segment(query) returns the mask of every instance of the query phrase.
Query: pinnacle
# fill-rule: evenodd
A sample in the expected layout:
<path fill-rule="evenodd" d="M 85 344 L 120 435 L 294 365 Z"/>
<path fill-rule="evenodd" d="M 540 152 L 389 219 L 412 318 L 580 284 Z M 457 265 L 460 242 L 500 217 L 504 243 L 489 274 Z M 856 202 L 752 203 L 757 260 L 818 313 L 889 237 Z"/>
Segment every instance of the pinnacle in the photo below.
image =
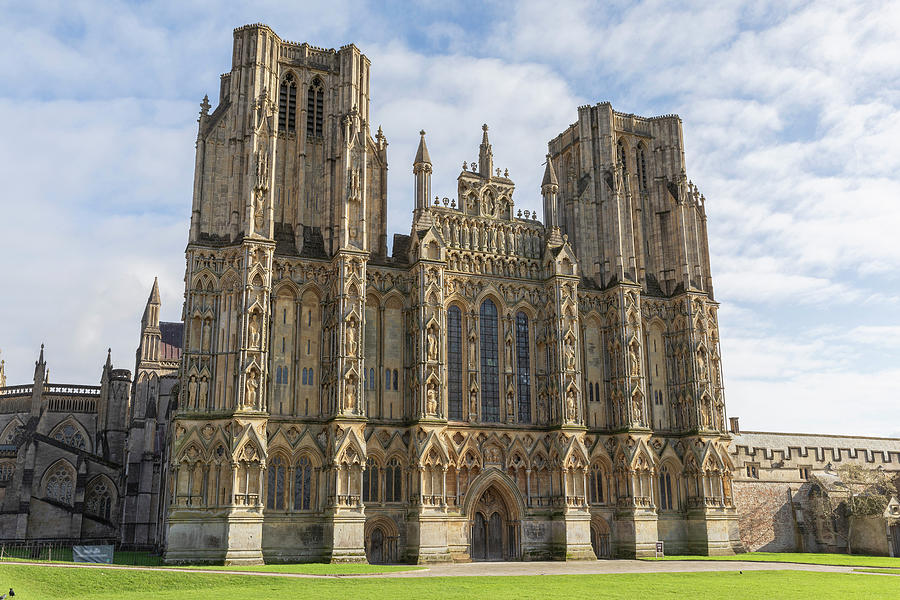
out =
<path fill-rule="evenodd" d="M 427 148 L 425 141 L 425 131 L 421 129 L 420 134 L 420 141 L 415 159 L 413 164 L 431 164 L 431 160 Z"/>
<path fill-rule="evenodd" d="M 550 154 L 546 154 L 546 166 L 544 176 L 543 175 L 542 187 L 546 185 L 558 185 L 558 182 L 552 162 Z"/>
<path fill-rule="evenodd" d="M 148 300 L 148 304 L 161 304 L 158 284 L 158 278 L 155 276 L 153 285 Z"/>

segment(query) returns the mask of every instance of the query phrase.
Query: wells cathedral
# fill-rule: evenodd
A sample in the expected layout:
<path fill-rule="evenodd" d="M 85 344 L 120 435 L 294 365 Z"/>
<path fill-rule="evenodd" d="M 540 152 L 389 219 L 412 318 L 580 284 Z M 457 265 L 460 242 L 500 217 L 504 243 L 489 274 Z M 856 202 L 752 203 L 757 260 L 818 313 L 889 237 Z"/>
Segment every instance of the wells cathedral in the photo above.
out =
<path fill-rule="evenodd" d="M 432 166 L 423 130 L 412 165 L 413 217 L 410 236 L 396 235 L 387 254 L 387 138 L 370 117 L 370 61 L 352 44 L 333 51 L 281 40 L 267 25 L 250 25 L 234 30 L 232 68 L 221 77 L 218 107 L 201 104 L 186 266 L 183 323 L 161 323 L 159 292 L 155 283 L 145 310 L 134 372 L 104 366 L 101 386 L 66 389 L 48 384 L 43 353 L 32 386 L 0 387 L 3 491 L 0 538 L 115 539 L 126 546 L 159 548 L 168 562 L 204 562 L 561 560 L 652 555 L 659 540 L 670 554 L 729 554 L 743 549 L 734 498 L 735 458 L 726 424 L 717 318 L 707 241 L 705 200 L 686 175 L 681 120 L 676 115 L 648 118 L 617 112 L 607 103 L 578 107 L 576 121 L 549 142 L 541 189 L 519 192 L 543 197 L 543 218 L 515 206 L 515 183 L 495 165 L 487 126 L 470 133 L 479 161 L 462 163 L 456 192 L 431 189 Z"/>

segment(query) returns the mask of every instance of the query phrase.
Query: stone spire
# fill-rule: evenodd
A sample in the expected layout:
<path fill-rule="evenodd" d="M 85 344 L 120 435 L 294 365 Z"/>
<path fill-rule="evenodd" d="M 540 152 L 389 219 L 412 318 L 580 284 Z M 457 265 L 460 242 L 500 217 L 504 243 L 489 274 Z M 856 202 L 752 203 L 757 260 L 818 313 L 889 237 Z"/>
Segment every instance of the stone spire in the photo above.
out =
<path fill-rule="evenodd" d="M 488 128 L 487 124 L 483 124 L 482 128 L 483 132 L 483 137 L 479 151 L 479 174 L 483 177 L 490 179 L 493 169 L 492 151 L 488 136 Z"/>
<path fill-rule="evenodd" d="M 161 341 L 161 332 L 159 328 L 159 319 L 161 303 L 158 285 L 158 278 L 154 278 L 154 282 L 145 308 L 141 323 L 141 339 L 140 346 L 138 350 L 138 362 L 143 360 L 152 361 L 158 361 L 159 346 Z"/>
<path fill-rule="evenodd" d="M 39 380 L 43 383 L 46 371 L 46 364 L 44 356 L 44 345 L 42 342 L 40 351 L 39 358 L 35 363 L 34 380 L 36 386 Z"/>
<path fill-rule="evenodd" d="M 415 178 L 415 208 L 417 211 L 428 207 L 428 203 L 431 191 L 431 182 L 432 166 L 425 139 L 425 130 L 420 130 L 420 140 L 416 156 L 414 160 L 413 171 Z"/>
<path fill-rule="evenodd" d="M 5 363 L 4 360 L 0 359 L 0 387 L 6 387 Z"/>

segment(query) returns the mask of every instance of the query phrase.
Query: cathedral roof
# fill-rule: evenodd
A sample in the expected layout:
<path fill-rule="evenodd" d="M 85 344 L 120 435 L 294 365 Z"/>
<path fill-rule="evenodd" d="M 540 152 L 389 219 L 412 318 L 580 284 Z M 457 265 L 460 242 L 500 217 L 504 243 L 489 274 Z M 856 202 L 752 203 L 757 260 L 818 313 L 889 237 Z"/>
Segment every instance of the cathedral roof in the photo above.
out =
<path fill-rule="evenodd" d="M 181 357 L 183 341 L 183 322 L 160 322 L 161 341 L 160 348 L 160 360 L 177 360 Z"/>

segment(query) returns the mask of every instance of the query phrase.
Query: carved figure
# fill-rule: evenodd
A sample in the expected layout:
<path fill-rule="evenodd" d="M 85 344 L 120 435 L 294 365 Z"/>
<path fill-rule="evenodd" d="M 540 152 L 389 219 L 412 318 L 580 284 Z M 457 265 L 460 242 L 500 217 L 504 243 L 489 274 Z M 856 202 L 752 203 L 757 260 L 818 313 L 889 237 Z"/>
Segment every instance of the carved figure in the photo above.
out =
<path fill-rule="evenodd" d="M 355 378 L 351 376 L 346 379 L 345 384 L 345 407 L 347 412 L 354 412 L 356 405 L 356 391 Z"/>
<path fill-rule="evenodd" d="M 640 374 L 640 365 L 639 352 L 638 348 L 636 344 L 632 345 L 629 353 L 631 374 L 634 377 L 638 377 Z"/>
<path fill-rule="evenodd" d="M 255 369 L 254 371 L 249 372 L 246 385 L 246 406 L 253 407 L 256 403 L 257 389 L 259 385 Z"/>
<path fill-rule="evenodd" d="M 427 335 L 427 361 L 438 361 L 438 337 L 436 334 L 436 326 L 432 325 L 428 330 Z"/>
<path fill-rule="evenodd" d="M 507 421 L 512 423 L 515 419 L 515 398 L 514 389 L 510 386 L 507 391 L 506 398 L 506 409 Z"/>
<path fill-rule="evenodd" d="M 260 344 L 260 335 L 259 330 L 258 317 L 254 315 L 251 319 L 249 327 L 250 347 L 253 348 L 259 348 Z"/>
<path fill-rule="evenodd" d="M 352 317 L 347 321 L 346 332 L 346 352 L 348 356 L 355 356 L 357 347 L 356 340 L 356 320 Z"/>
<path fill-rule="evenodd" d="M 437 393 L 435 382 L 431 382 L 427 385 L 426 398 L 426 413 L 432 415 L 436 415 L 438 410 Z"/>
<path fill-rule="evenodd" d="M 477 388 L 473 386 L 470 391 L 469 408 L 469 417 L 472 422 L 477 418 Z"/>
<path fill-rule="evenodd" d="M 565 349 L 564 349 L 566 360 L 567 370 L 574 370 L 576 365 L 575 354 L 575 348 L 574 339 L 571 334 L 566 337 L 565 342 Z"/>
<path fill-rule="evenodd" d="M 632 399 L 633 410 L 634 418 L 635 422 L 642 424 L 644 422 L 643 411 L 643 403 L 642 398 L 640 394 L 636 394 Z"/>
<path fill-rule="evenodd" d="M 570 422 L 575 422 L 577 414 L 576 415 L 577 410 L 576 393 L 574 388 L 569 388 L 566 399 L 567 409 L 567 420 Z"/>

